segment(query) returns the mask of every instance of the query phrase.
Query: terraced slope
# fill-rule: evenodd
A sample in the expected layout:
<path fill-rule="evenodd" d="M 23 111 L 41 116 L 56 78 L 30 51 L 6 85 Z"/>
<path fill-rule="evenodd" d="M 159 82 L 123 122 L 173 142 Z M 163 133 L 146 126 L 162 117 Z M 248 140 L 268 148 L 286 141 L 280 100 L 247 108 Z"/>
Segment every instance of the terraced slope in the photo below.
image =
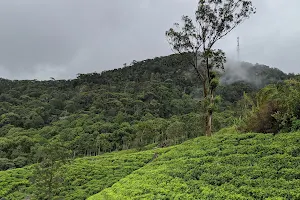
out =
<path fill-rule="evenodd" d="M 60 194 L 56 195 L 55 199 L 76 200 L 84 199 L 112 185 L 116 182 L 125 177 L 134 171 L 142 167 L 153 160 L 155 153 L 162 154 L 168 150 L 166 147 L 165 149 L 147 150 L 149 151 L 136 152 L 132 150 L 105 154 L 101 156 L 77 159 L 71 164 L 67 166 L 65 172 L 67 179 L 64 186 L 60 190 Z M 9 200 L 20 200 L 32 196 L 33 187 L 29 180 L 32 172 L 31 167 L 23 168 L 4 171 L 0 171 L 0 197 L 4 197 Z"/>
<path fill-rule="evenodd" d="M 247 134 L 218 134 L 212 138 L 200 137 L 177 146 L 165 154 L 160 156 L 154 161 L 148 164 L 117 182 L 112 187 L 104 189 L 99 193 L 87 199 L 90 200 L 116 200 L 123 199 L 137 200 L 144 199 L 163 200 L 172 199 L 172 200 L 217 199 L 300 199 L 300 132 L 275 135 L 251 133 Z"/>
<path fill-rule="evenodd" d="M 254 133 L 244 134 L 238 134 L 230 129 L 219 133 L 211 138 L 200 137 L 172 147 L 138 152 L 131 150 L 105 154 L 101 156 L 77 159 L 71 164 L 67 166 L 66 174 L 67 178 L 65 186 L 61 188 L 61 192 L 55 198 L 60 199 L 86 199 L 90 200 L 149 199 L 256 199 L 300 199 L 300 132 L 281 134 L 274 136 Z M 9 200 L 29 198 L 34 189 L 29 180 L 31 176 L 31 167 L 9 170 L 0 172 L 0 197 L 5 197 Z"/>

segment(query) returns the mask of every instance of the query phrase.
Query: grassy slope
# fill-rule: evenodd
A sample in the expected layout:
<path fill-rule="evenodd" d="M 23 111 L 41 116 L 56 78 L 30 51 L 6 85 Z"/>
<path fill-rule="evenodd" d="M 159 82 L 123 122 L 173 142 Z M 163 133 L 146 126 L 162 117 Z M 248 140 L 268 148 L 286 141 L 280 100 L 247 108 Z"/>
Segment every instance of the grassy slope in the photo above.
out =
<path fill-rule="evenodd" d="M 89 198 L 88 200 L 151 199 L 178 199 L 247 199 L 300 199 L 300 132 L 295 133 L 281 134 L 275 136 L 271 135 L 257 134 L 252 133 L 246 134 L 219 134 L 211 138 L 202 137 L 186 142 L 181 145 L 176 146 L 170 151 L 119 181 L 112 186 Z"/>
<path fill-rule="evenodd" d="M 140 152 L 135 152 L 132 150 L 118 152 L 105 154 L 101 156 L 77 159 L 66 168 L 69 169 L 65 172 L 67 179 L 66 186 L 61 190 L 60 196 L 67 200 L 76 199 L 76 200 L 85 199 L 90 196 L 101 191 L 105 188 L 110 186 L 122 178 L 128 175 L 151 161 L 155 152 L 161 154 L 162 154 L 170 149 L 159 149 Z M 32 172 L 29 166 L 26 168 L 16 169 L 4 171 L 0 171 L 0 197 L 5 197 L 8 199 L 24 199 L 24 197 L 29 196 L 34 188 L 29 181 Z"/>

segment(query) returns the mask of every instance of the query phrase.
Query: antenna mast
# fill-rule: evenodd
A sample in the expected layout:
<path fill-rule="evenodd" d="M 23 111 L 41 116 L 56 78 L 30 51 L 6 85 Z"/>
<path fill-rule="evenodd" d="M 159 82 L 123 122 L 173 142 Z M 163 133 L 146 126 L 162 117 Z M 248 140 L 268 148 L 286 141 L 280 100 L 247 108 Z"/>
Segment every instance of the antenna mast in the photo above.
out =
<path fill-rule="evenodd" d="M 237 61 L 240 62 L 240 46 L 239 37 L 237 37 Z"/>

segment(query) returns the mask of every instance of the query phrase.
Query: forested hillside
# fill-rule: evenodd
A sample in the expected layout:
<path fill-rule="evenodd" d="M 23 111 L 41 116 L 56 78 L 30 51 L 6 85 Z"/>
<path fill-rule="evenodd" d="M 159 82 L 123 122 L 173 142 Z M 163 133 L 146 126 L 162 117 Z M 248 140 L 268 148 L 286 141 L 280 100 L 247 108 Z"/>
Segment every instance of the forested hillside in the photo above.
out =
<path fill-rule="evenodd" d="M 135 61 L 129 66 L 101 73 L 81 74 L 74 80 L 51 80 L 47 81 L 27 80 L 12 80 L 0 79 L 0 169 L 4 170 L 17 167 L 22 167 L 40 160 L 43 146 L 57 142 L 61 142 L 65 148 L 71 151 L 72 157 L 90 156 L 112 151 L 133 148 L 140 148 L 148 144 L 154 144 L 161 146 L 177 144 L 187 139 L 196 137 L 203 132 L 203 117 L 199 103 L 203 92 L 199 91 L 192 69 L 175 54 L 170 56 L 151 59 L 139 62 Z M 268 83 L 281 81 L 291 76 L 283 73 L 279 70 L 264 66 L 242 63 L 241 68 L 252 74 L 260 73 L 260 84 L 252 83 L 250 79 L 244 80 L 242 78 L 230 84 L 225 82 L 219 88 L 217 93 L 221 96 L 222 100 L 214 119 L 215 123 L 214 130 L 233 124 L 234 112 L 234 104 L 240 100 L 245 92 L 251 94 Z M 227 79 L 231 78 L 230 69 L 222 75 Z"/>

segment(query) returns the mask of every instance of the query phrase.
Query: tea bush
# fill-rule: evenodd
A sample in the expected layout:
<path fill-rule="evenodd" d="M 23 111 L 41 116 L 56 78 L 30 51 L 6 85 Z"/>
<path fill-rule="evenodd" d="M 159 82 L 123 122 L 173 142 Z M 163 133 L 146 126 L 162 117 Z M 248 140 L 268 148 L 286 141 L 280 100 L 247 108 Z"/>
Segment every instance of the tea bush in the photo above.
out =
<path fill-rule="evenodd" d="M 117 182 L 112 186 L 89 198 L 88 200 L 94 200 L 107 199 L 111 200 L 118 199 L 214 199 L 300 199 L 300 158 L 299 151 L 300 132 L 295 133 L 281 134 L 277 135 L 252 133 L 246 134 L 217 134 L 212 138 L 201 137 L 184 143 L 175 147 L 170 151 L 158 158 L 153 162 L 136 171 Z"/>

